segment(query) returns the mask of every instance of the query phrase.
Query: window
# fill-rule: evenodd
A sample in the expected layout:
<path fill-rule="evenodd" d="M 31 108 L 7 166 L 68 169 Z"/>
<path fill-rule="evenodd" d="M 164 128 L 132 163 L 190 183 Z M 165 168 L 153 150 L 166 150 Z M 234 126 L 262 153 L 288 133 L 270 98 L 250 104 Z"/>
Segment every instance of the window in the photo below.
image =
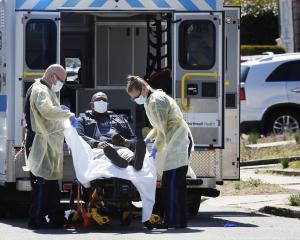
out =
<path fill-rule="evenodd" d="M 249 71 L 250 67 L 246 66 L 243 66 L 242 64 L 241 69 L 241 82 L 245 82 Z"/>
<path fill-rule="evenodd" d="M 215 63 L 216 53 L 215 45 L 216 39 L 216 31 L 214 23 L 210 21 L 206 20 L 189 20 L 182 22 L 179 28 L 179 32 L 180 36 L 179 41 L 179 62 L 182 68 L 187 69 L 204 70 L 209 69 L 213 67 Z"/>
<path fill-rule="evenodd" d="M 290 61 L 282 64 L 277 67 L 269 76 L 266 81 L 267 82 L 271 82 L 290 81 L 300 81 L 300 70 L 299 72 L 300 66 L 300 62 L 299 60 L 297 61 Z"/>
<path fill-rule="evenodd" d="M 56 62 L 57 40 L 57 29 L 56 24 L 53 20 L 47 19 L 32 19 L 27 22 L 26 28 L 26 51 L 25 58 L 27 66 L 31 69 L 46 69 L 50 65 Z"/>
<path fill-rule="evenodd" d="M 67 82 L 73 82 L 78 83 L 80 82 L 81 66 L 81 62 L 80 58 L 65 58 L 65 65 L 67 73 Z"/>

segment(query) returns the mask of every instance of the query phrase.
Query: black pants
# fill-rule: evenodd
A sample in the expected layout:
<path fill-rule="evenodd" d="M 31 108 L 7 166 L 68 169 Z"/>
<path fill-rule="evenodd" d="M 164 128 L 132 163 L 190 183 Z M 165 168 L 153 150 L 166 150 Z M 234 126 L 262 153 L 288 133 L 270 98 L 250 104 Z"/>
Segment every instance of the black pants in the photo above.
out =
<path fill-rule="evenodd" d="M 46 223 L 45 215 L 48 215 L 51 223 L 59 225 L 63 225 L 65 220 L 64 216 L 64 212 L 60 206 L 60 192 L 59 187 L 58 180 L 47 180 L 41 177 L 36 176 L 30 172 L 31 184 L 32 191 L 31 194 L 31 204 L 29 212 L 29 225 L 34 226 Z M 33 141 L 35 134 L 34 132 L 27 131 L 27 135 L 25 145 L 27 158 L 29 155 L 30 151 Z"/>
<path fill-rule="evenodd" d="M 188 170 L 188 166 L 183 166 L 178 168 L 166 171 L 163 172 L 162 181 L 162 199 L 164 211 L 164 221 L 167 226 L 181 227 L 185 227 L 187 224 L 187 205 L 186 200 L 187 196 L 186 189 L 186 175 Z M 189 136 L 190 143 L 188 149 L 188 158 L 190 155 L 192 144 L 191 137 Z"/>
<path fill-rule="evenodd" d="M 182 167 L 163 172 L 162 181 L 162 193 L 164 212 L 164 218 L 165 224 L 172 226 L 182 227 L 186 226 L 187 222 L 186 217 L 186 176 L 188 168 L 186 165 Z"/>

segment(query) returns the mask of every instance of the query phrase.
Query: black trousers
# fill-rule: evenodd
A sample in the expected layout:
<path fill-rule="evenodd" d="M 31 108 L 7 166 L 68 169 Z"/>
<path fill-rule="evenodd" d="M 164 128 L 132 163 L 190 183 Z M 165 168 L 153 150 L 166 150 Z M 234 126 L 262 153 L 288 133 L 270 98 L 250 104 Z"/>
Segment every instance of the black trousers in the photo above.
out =
<path fill-rule="evenodd" d="M 186 197 L 187 199 L 186 182 L 186 175 L 188 170 L 188 166 L 183 166 L 178 168 L 166 171 L 163 172 L 162 181 L 162 200 L 164 212 L 164 221 L 166 225 L 177 227 L 185 227 L 187 224 L 187 202 Z M 188 157 L 190 156 L 192 145 L 192 141 L 190 136 L 188 136 L 190 143 L 188 147 Z"/>
<path fill-rule="evenodd" d="M 185 227 L 187 223 L 186 202 L 186 177 L 188 166 L 184 166 L 178 168 L 163 172 L 162 181 L 162 198 L 164 210 L 164 221 L 166 225 L 178 227 Z"/>
<path fill-rule="evenodd" d="M 59 187 L 58 180 L 47 180 L 41 177 L 36 176 L 30 172 L 31 186 L 32 189 L 31 194 L 31 205 L 29 211 L 29 225 L 33 225 L 33 226 L 46 223 L 45 215 L 46 216 L 48 215 L 50 222 L 59 225 L 64 224 L 65 220 L 64 216 L 65 214 L 63 210 L 60 205 L 60 192 Z M 35 133 L 27 130 L 27 135 L 25 144 L 26 154 L 28 158 L 30 151 L 34 139 Z"/>

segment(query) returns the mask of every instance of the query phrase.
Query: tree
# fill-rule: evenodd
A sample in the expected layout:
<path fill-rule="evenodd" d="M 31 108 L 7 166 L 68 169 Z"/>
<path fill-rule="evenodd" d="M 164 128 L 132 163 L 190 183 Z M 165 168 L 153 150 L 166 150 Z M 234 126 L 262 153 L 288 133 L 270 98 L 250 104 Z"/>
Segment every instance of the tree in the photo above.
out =
<path fill-rule="evenodd" d="M 242 17 L 247 15 L 258 16 L 263 14 L 267 12 L 272 12 L 276 17 L 278 14 L 278 1 L 276 0 L 228 0 L 224 2 L 226 3 L 224 4 L 229 5 L 241 6 L 242 16 Z"/>
<path fill-rule="evenodd" d="M 231 6 L 241 6 L 241 43 L 249 45 L 255 44 L 256 45 L 262 44 L 266 45 L 271 44 L 276 44 L 275 40 L 279 37 L 278 14 L 278 0 L 227 0 L 224 4 Z"/>

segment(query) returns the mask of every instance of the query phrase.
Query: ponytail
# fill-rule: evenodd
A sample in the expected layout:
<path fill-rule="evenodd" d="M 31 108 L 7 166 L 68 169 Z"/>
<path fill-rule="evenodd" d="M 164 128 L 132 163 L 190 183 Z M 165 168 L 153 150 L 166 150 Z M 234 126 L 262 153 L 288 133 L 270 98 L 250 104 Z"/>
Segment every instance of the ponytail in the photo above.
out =
<path fill-rule="evenodd" d="M 128 93 L 134 91 L 132 90 L 142 91 L 143 87 L 146 86 L 147 88 L 151 88 L 150 86 L 145 80 L 138 76 L 130 75 L 127 78 L 127 85 L 126 89 Z"/>

